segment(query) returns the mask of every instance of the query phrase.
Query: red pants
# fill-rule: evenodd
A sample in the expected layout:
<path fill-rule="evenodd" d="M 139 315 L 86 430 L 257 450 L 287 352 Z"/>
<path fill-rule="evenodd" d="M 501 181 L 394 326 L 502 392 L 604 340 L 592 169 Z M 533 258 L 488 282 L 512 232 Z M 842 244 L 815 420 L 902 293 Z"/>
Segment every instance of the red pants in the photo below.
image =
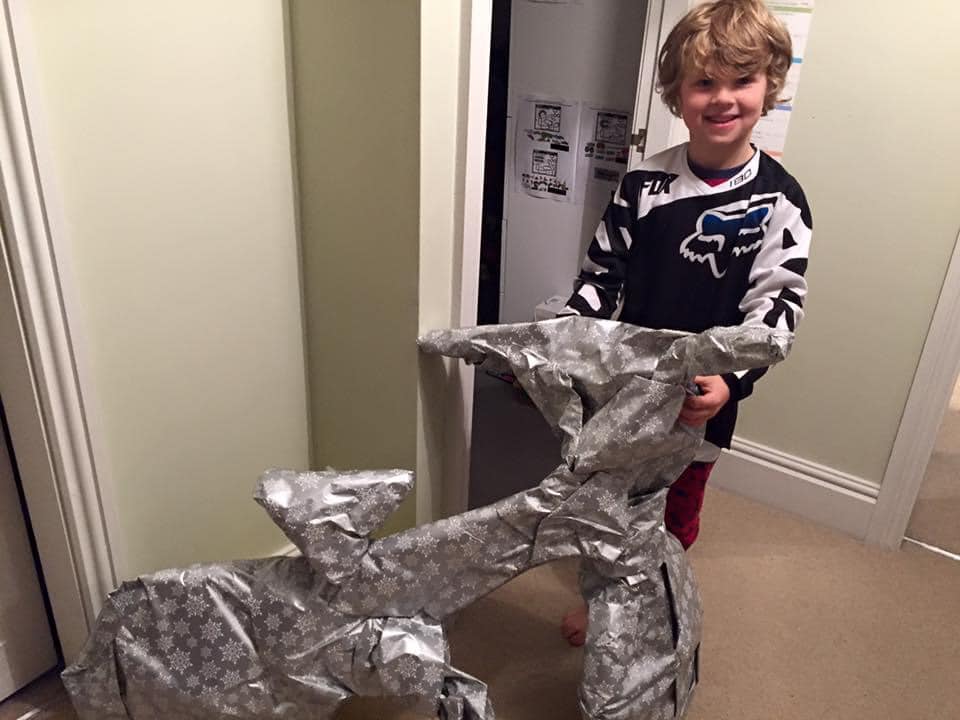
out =
<path fill-rule="evenodd" d="M 680 476 L 669 488 L 666 505 L 665 518 L 666 527 L 681 543 L 685 549 L 689 548 L 697 538 L 699 531 L 699 517 L 703 504 L 706 482 L 715 463 L 694 462 L 686 468 Z"/>

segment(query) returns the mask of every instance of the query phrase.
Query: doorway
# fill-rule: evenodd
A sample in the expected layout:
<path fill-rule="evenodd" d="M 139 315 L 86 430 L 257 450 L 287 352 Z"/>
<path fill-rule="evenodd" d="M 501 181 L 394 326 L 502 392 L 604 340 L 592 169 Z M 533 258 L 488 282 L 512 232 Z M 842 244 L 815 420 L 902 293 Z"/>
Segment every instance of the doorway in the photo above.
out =
<path fill-rule="evenodd" d="M 549 317 L 558 300 L 569 295 L 582 258 L 611 194 L 627 166 L 648 17 L 648 3 L 631 0 L 595 0 L 584 4 L 529 2 L 525 0 L 493 0 L 478 310 L 478 324 L 522 322 Z M 468 507 L 477 508 L 535 485 L 559 463 L 559 442 L 535 408 L 508 378 L 480 372 L 475 377 Z M 530 171 L 534 156 L 556 161 L 557 175 L 572 169 L 574 178 L 563 196 L 526 186 L 523 173 Z M 622 124 L 620 150 L 607 150 L 610 162 L 585 162 L 587 148 L 598 153 L 595 134 L 602 118 Z M 542 148 L 538 145 L 540 128 L 535 118 L 524 115 L 545 108 L 557 108 L 557 125 Z"/>

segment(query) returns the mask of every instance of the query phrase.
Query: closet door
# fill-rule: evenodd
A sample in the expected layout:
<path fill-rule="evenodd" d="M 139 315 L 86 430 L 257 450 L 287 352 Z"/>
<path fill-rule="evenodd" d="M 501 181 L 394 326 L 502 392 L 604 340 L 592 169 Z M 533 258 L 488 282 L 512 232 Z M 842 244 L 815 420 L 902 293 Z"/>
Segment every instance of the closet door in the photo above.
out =
<path fill-rule="evenodd" d="M 57 665 L 57 658 L 21 508 L 20 500 L 15 481 L 11 456 L 3 433 L 0 437 L 0 701 Z"/>

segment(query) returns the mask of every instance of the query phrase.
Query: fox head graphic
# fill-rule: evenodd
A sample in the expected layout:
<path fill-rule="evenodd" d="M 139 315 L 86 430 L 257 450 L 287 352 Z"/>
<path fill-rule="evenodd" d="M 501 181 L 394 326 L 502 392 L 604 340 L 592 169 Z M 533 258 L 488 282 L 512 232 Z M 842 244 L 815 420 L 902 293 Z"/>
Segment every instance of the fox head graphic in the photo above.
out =
<path fill-rule="evenodd" d="M 725 275 L 732 257 L 738 257 L 757 251 L 760 247 L 772 215 L 773 205 L 768 202 L 759 205 L 747 206 L 742 201 L 734 204 L 705 210 L 697 220 L 696 231 L 684 239 L 680 248 L 680 254 L 689 261 L 708 264 L 714 276 L 719 279 Z"/>

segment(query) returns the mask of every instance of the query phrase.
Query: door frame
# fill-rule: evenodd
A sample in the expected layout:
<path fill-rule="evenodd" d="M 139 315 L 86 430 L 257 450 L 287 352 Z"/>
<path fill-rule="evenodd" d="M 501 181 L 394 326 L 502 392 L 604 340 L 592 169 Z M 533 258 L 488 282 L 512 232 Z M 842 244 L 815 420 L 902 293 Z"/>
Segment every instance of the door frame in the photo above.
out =
<path fill-rule="evenodd" d="M 459 294 L 454 320 L 461 328 L 477 324 L 480 255 L 481 248 L 484 168 L 493 0 L 472 0 L 470 7 L 470 28 L 469 65 L 466 75 L 466 110 L 467 124 L 464 155 L 462 212 L 460 254 L 454 261 L 454 272 Z M 446 437 L 444 463 L 445 473 L 444 508 L 447 515 L 467 510 L 470 476 L 470 463 L 473 427 L 474 366 L 464 367 L 460 364 L 454 368 L 453 412 L 449 415 L 454 428 Z M 644 40 L 644 60 L 652 57 L 654 62 L 665 39 L 664 27 L 672 27 L 690 6 L 689 0 L 648 0 L 646 31 L 652 26 L 651 20 L 659 16 L 657 43 L 652 47 Z M 661 103 L 652 101 L 653 85 L 638 78 L 637 92 L 652 93 L 648 111 L 642 119 L 646 126 L 648 147 L 665 148 L 675 119 Z M 634 128 L 640 127 L 641 118 L 634 117 Z"/>
<path fill-rule="evenodd" d="M 35 141 L 42 118 L 24 88 L 32 86 L 27 58 L 31 57 L 17 0 L 2 0 L 0 19 L 0 98 L 4 107 L 0 119 L 0 206 L 2 214 L 2 276 L 0 280 L 0 341 L 11 350 L 0 355 L 0 390 L 4 397 L 12 439 L 64 659 L 69 663 L 79 654 L 107 594 L 116 587 L 116 562 L 110 539 L 109 496 L 98 467 L 83 386 L 88 388 L 71 329 L 69 292 L 65 291 L 65 250 L 57 244 L 63 226 L 49 187 L 44 187 L 44 144 Z"/>
<path fill-rule="evenodd" d="M 866 535 L 866 542 L 891 549 L 898 549 L 903 539 L 932 454 L 941 424 L 960 370 L 960 249 L 960 235 L 958 235 L 907 400 Z"/>
<path fill-rule="evenodd" d="M 645 158 L 668 148 L 676 125 L 679 121 L 656 96 L 655 77 L 660 52 L 668 32 L 690 8 L 689 0 L 647 0 L 647 21 L 645 25 L 641 62 L 641 67 L 648 66 L 653 69 L 653 73 L 642 73 L 638 76 L 633 123 L 634 136 L 642 132 L 644 136 L 642 153 L 632 142 L 627 167 L 631 170 Z"/>
<path fill-rule="evenodd" d="M 466 34 L 468 46 L 460 53 L 466 68 L 460 72 L 463 125 L 463 134 L 459 143 L 462 154 L 462 166 L 457 171 L 457 187 L 464 188 L 456 206 L 454 242 L 457 250 L 453 256 L 451 301 L 451 322 L 458 327 L 469 327 L 477 324 L 481 243 L 490 50 L 492 37 L 493 0 L 466 0 L 469 28 Z M 450 366 L 450 395 L 445 406 L 447 428 L 444 434 L 443 451 L 443 476 L 441 514 L 447 516 L 460 513 L 468 509 L 473 420 L 474 388 L 474 366 L 453 362 Z M 434 518 L 434 512 L 424 506 L 418 513 L 418 523 Z"/>

